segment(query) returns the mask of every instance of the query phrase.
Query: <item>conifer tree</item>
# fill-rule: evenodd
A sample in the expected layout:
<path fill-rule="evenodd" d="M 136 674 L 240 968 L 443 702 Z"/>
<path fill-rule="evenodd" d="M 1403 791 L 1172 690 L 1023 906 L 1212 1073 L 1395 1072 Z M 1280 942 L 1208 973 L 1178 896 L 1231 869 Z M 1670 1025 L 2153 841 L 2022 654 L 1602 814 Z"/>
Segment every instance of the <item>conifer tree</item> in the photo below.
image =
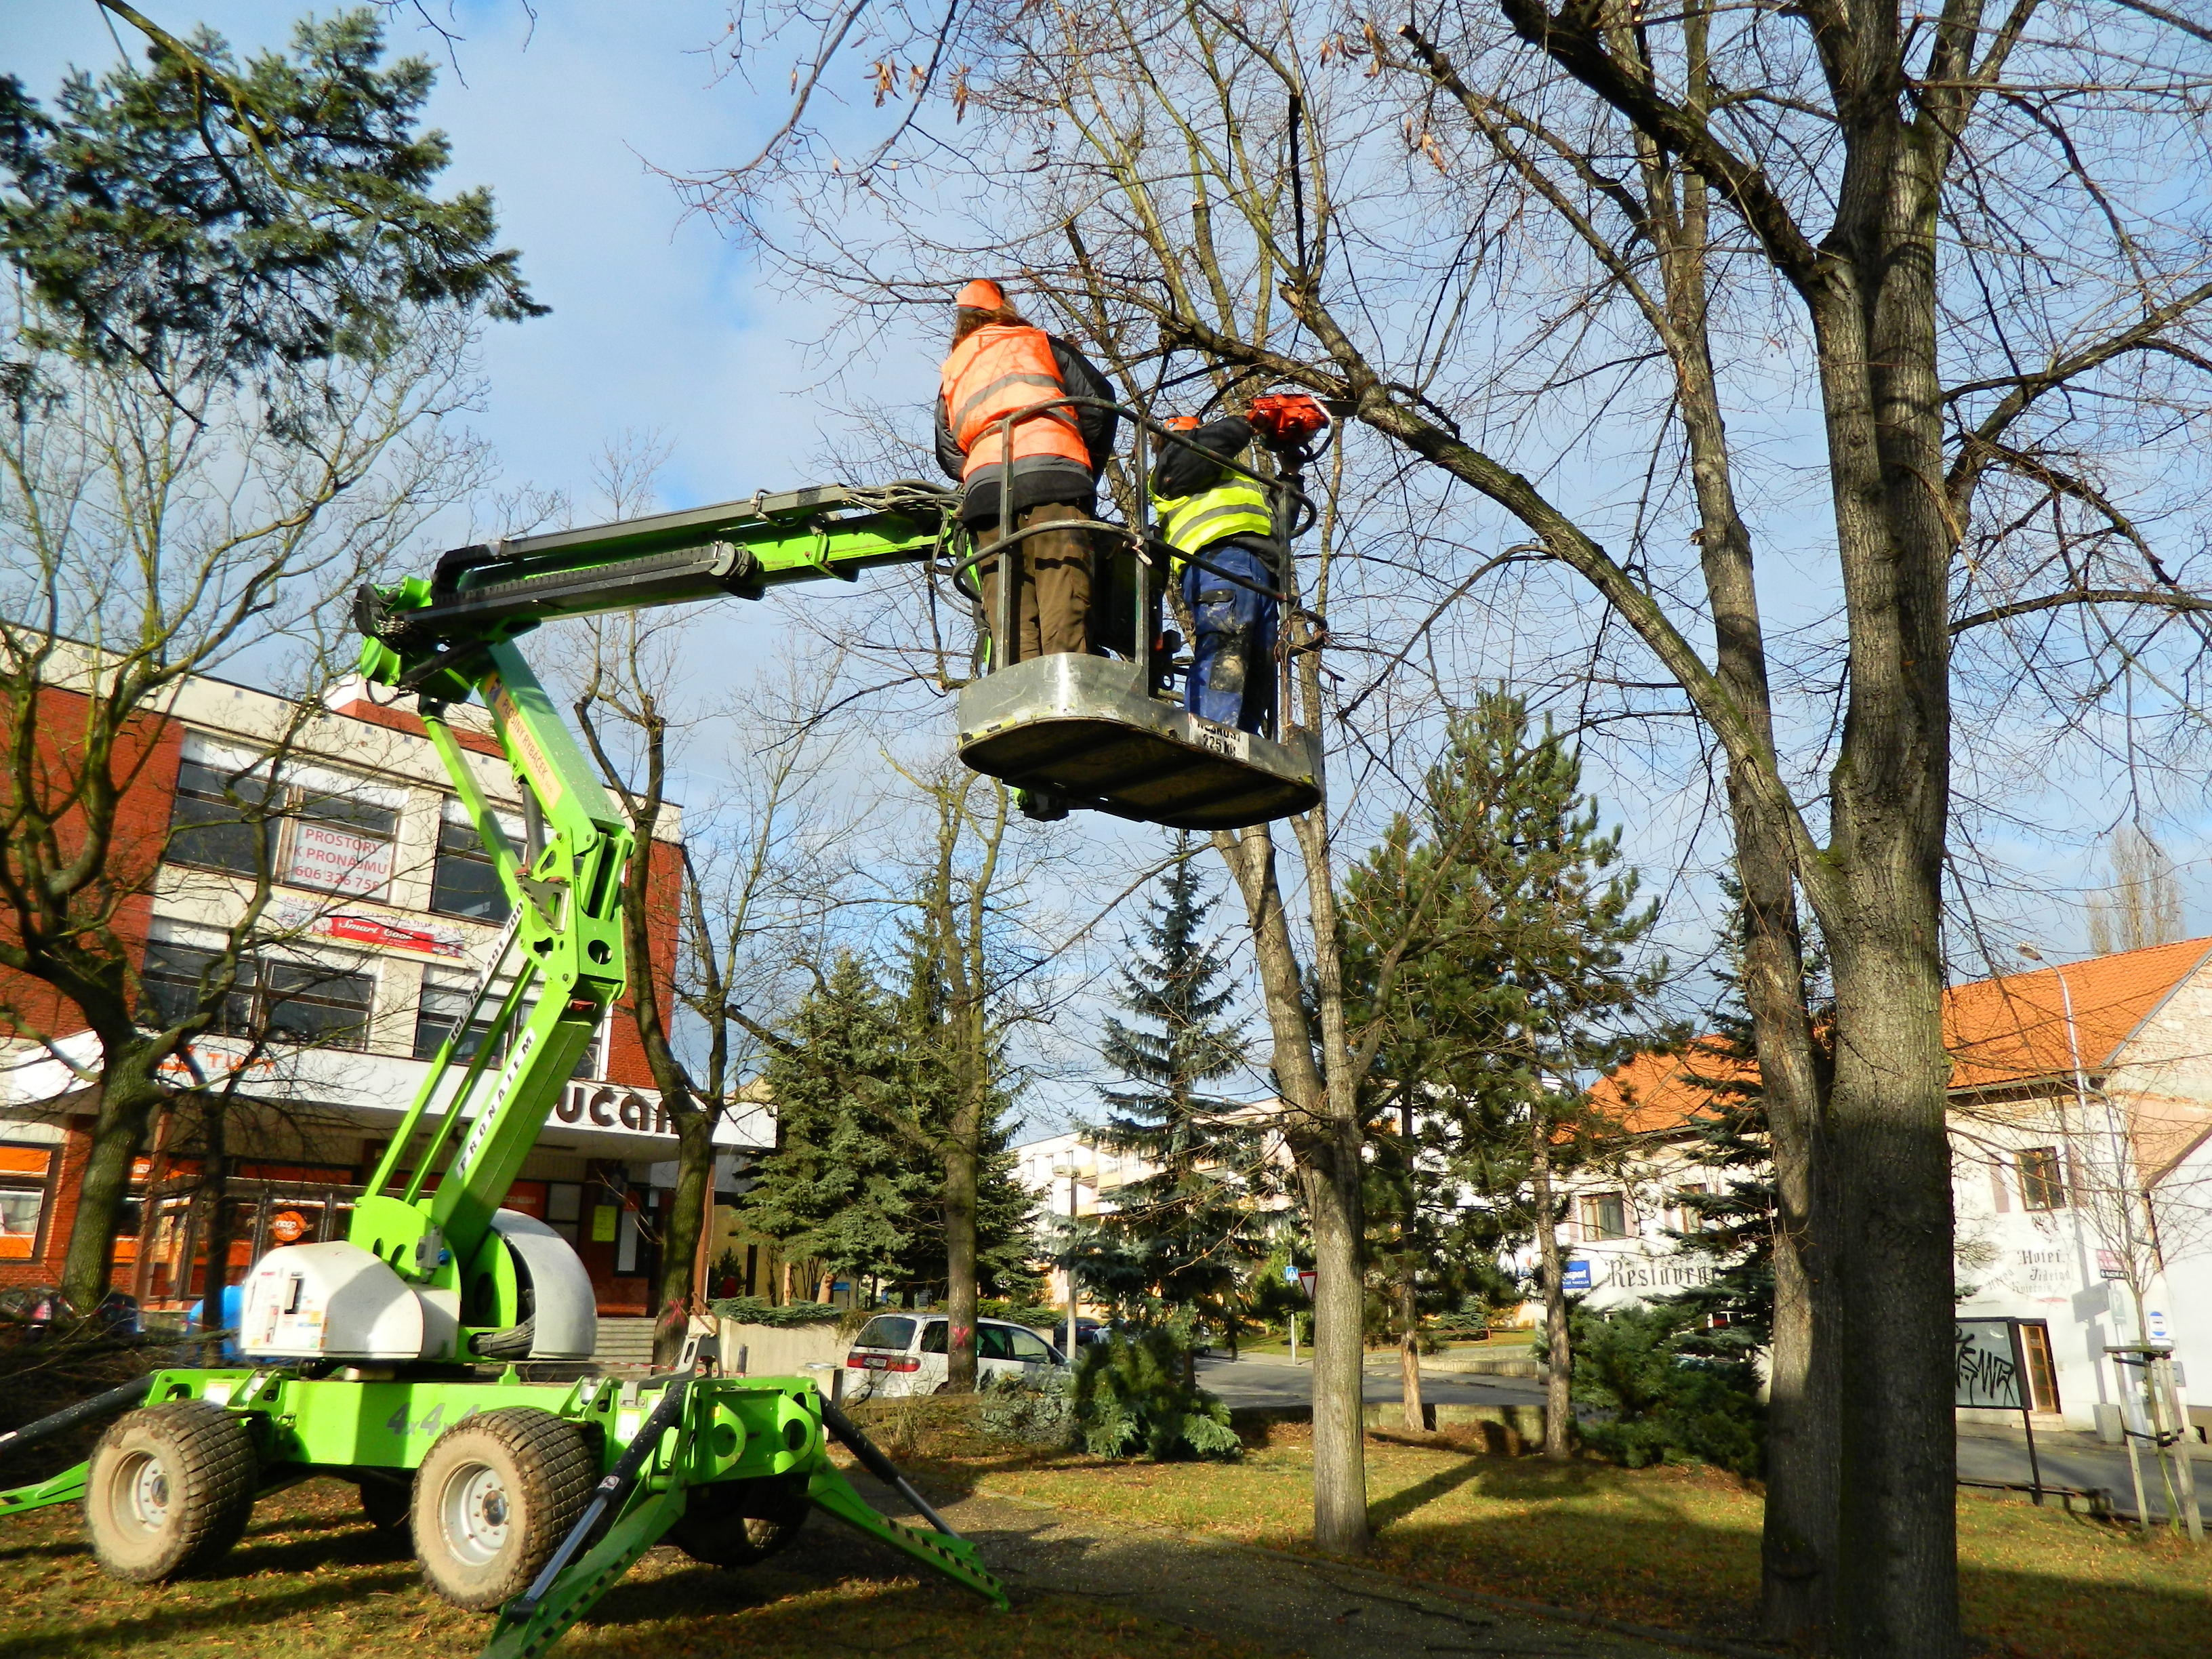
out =
<path fill-rule="evenodd" d="M 1560 734 L 1533 731 L 1522 700 L 1498 690 L 1449 721 L 1444 753 L 1427 774 L 1418 812 L 1401 817 L 1346 884 L 1346 979 L 1349 1018 L 1381 1024 L 1367 1086 L 1414 1127 L 1399 1155 L 1405 1181 L 1440 1212 L 1471 1207 L 1460 1225 L 1504 1233 L 1510 1222 L 1534 1234 L 1548 1317 L 1547 1454 L 1566 1455 L 1570 1356 L 1557 1232 L 1559 1176 L 1606 1135 L 1585 1102 L 1586 1082 L 1670 1035 L 1650 1009 L 1666 974 L 1665 962 L 1634 960 L 1656 919 L 1656 905 L 1638 904 L 1636 872 L 1618 867 L 1620 830 L 1600 831 L 1597 804 L 1582 793 L 1580 757 Z M 1407 1202 L 1405 1244 L 1422 1247 L 1419 1203 Z M 1492 1201 L 1464 1207 L 1462 1195 Z"/>
<path fill-rule="evenodd" d="M 857 957 L 841 955 L 827 978 L 799 1004 L 786 1041 L 773 1050 L 764 1074 L 777 1119 L 776 1147 L 757 1168 L 757 1179 L 738 1202 L 745 1223 L 777 1241 L 787 1259 L 817 1259 L 833 1273 L 904 1280 L 913 1274 L 920 1232 L 916 1214 L 932 1184 L 928 1170 L 898 1138 L 886 1131 L 875 1097 L 897 1086 L 902 1063 L 899 1011 Z"/>
<path fill-rule="evenodd" d="M 1129 963 L 1119 971 L 1115 1000 L 1130 1021 L 1108 1018 L 1100 1054 L 1127 1085 L 1099 1091 L 1109 1114 L 1094 1136 L 1101 1149 L 1137 1155 L 1156 1171 L 1117 1190 L 1115 1212 L 1103 1219 L 1097 1261 L 1113 1264 L 1141 1315 L 1182 1313 L 1235 1340 L 1249 1268 L 1267 1252 L 1271 1223 L 1259 1202 L 1267 1189 L 1263 1130 L 1242 1116 L 1240 1103 L 1205 1091 L 1244 1062 L 1241 1024 L 1228 1016 L 1237 995 L 1206 925 L 1217 897 L 1199 879 L 1188 836 L 1178 834 L 1175 858 L 1150 900 L 1139 939 L 1128 940 Z"/>
<path fill-rule="evenodd" d="M 942 1170 L 911 1126 L 929 1127 L 944 1111 L 939 1036 L 919 1015 L 914 998 L 893 998 L 860 958 L 846 953 L 794 1012 L 790 1031 L 774 1047 L 764 1076 L 777 1113 L 777 1148 L 762 1162 L 738 1207 L 747 1224 L 775 1240 L 787 1258 L 816 1260 L 832 1274 L 874 1277 L 890 1285 L 943 1295 L 949 1273 Z M 1031 1283 L 1028 1223 L 1034 1200 L 1014 1177 L 1010 1133 L 1003 1107 L 986 1128 L 976 1193 L 977 1273 L 984 1290 L 1019 1291 Z"/>

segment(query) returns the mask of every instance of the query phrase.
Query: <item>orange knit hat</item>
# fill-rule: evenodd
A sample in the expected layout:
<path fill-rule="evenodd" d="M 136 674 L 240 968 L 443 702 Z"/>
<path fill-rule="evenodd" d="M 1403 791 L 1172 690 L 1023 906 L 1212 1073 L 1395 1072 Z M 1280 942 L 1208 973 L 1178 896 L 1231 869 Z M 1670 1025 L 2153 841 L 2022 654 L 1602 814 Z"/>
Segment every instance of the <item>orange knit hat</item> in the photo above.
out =
<path fill-rule="evenodd" d="M 980 310 L 994 310 L 1002 307 L 1006 303 L 1005 296 L 999 284 L 991 279 L 975 279 L 969 282 L 960 289 L 956 300 L 956 305 L 963 308 Z"/>

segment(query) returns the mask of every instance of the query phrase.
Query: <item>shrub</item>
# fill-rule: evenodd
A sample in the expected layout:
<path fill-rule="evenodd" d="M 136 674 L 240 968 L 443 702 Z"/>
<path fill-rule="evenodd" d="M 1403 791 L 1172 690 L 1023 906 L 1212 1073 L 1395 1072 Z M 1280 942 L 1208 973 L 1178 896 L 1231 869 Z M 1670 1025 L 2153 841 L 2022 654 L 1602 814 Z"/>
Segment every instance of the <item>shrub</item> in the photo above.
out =
<path fill-rule="evenodd" d="M 1066 1383 L 1058 1380 L 1040 1388 L 1017 1376 L 1001 1376 L 983 1394 L 980 1415 L 983 1432 L 997 1440 L 1058 1449 L 1067 1447 L 1073 1440 L 1074 1421 L 1073 1402 Z"/>
<path fill-rule="evenodd" d="M 1684 1353 L 1681 1344 L 1693 1336 L 1683 1310 L 1662 1306 L 1620 1308 L 1601 1312 L 1582 1307 L 1572 1314 L 1573 1399 L 1605 1414 L 1579 1425 L 1582 1438 L 1592 1449 L 1633 1468 L 1666 1461 L 1698 1460 L 1747 1477 L 1759 1474 L 1763 1449 L 1764 1413 L 1757 1400 L 1757 1376 L 1749 1361 L 1717 1359 Z"/>
<path fill-rule="evenodd" d="M 782 1328 L 840 1322 L 850 1310 L 829 1304 L 801 1300 L 778 1305 L 757 1297 L 743 1297 L 713 1300 L 708 1305 L 714 1315 L 739 1322 Z M 861 1310 L 862 1313 L 873 1313 L 876 1310 Z"/>
<path fill-rule="evenodd" d="M 1189 1380 L 1189 1349 L 1167 1330 L 1151 1330 L 1131 1336 L 1115 1335 L 1085 1348 L 1069 1386 L 1074 1435 L 1093 1456 L 1121 1457 L 1140 1454 L 1158 1462 L 1188 1456 L 1230 1459 L 1241 1455 L 1242 1445 L 1231 1425 L 1227 1407 Z"/>

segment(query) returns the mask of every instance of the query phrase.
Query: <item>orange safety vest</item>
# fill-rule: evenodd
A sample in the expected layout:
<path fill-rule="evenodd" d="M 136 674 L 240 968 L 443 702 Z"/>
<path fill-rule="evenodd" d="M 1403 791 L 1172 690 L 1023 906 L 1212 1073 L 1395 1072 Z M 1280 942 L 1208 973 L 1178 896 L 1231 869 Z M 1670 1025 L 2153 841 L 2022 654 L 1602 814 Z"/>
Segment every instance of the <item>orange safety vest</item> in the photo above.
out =
<path fill-rule="evenodd" d="M 1008 452 L 1005 434 L 995 423 L 1009 413 L 1066 392 L 1047 335 L 1035 327 L 992 324 L 977 330 L 954 347 L 942 367 L 940 391 L 949 428 L 966 458 L 963 482 L 985 467 L 998 465 Z M 1013 424 L 1010 454 L 1014 460 L 1048 457 L 1067 459 L 1088 471 L 1092 461 L 1080 435 L 1073 409 L 1048 409 Z"/>

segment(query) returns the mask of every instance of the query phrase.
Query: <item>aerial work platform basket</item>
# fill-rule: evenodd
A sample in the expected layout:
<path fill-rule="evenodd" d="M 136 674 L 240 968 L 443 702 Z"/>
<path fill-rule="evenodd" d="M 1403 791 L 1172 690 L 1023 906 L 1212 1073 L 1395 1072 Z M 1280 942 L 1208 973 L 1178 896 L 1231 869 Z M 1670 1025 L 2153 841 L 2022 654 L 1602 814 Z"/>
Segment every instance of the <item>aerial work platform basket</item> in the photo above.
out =
<path fill-rule="evenodd" d="M 1259 732 L 1229 726 L 1190 713 L 1174 692 L 1174 681 L 1195 671 L 1167 616 L 1177 564 L 1196 566 L 1212 582 L 1259 592 L 1320 634 L 1319 618 L 1298 609 L 1289 548 L 1314 513 L 1299 486 L 1307 428 L 1269 447 L 1279 471 L 1268 476 L 1230 459 L 1219 464 L 1267 491 L 1282 569 L 1267 585 L 1165 543 L 1146 520 L 1143 489 L 1131 524 L 1062 519 L 1002 532 L 955 562 L 955 583 L 973 604 L 979 628 L 978 674 L 958 692 L 959 756 L 969 767 L 1023 791 L 1023 809 L 1033 817 L 1056 818 L 1075 807 L 1201 833 L 1238 829 L 1310 811 L 1322 799 L 1322 747 L 1312 730 L 1282 723 L 1290 699 L 1291 640 L 1286 635 L 1266 668 L 1275 690 Z M 1021 659 L 1017 622 L 1030 538 L 1074 529 L 1092 538 L 1091 653 L 1056 653 Z M 1166 445 L 1188 446 L 1185 435 L 1127 407 L 1067 397 L 1042 400 L 1001 418 L 1001 477 L 1012 477 L 1011 430 L 1017 422 L 1094 405 L 1131 419 L 1138 434 L 1132 470 L 1139 480 L 1151 475 L 1146 434 Z M 1315 421 L 1326 417 L 1303 398 Z"/>
<path fill-rule="evenodd" d="M 1280 742 L 1203 720 L 1148 691 L 1138 664 L 1095 656 L 1054 653 L 1009 666 L 969 683 L 958 694 L 959 753 L 969 768 L 1026 791 L 1062 796 L 1067 804 L 1177 829 L 1203 831 L 1239 828 L 1307 811 L 1320 799 L 1319 768 L 1306 733 L 1293 727 Z"/>

